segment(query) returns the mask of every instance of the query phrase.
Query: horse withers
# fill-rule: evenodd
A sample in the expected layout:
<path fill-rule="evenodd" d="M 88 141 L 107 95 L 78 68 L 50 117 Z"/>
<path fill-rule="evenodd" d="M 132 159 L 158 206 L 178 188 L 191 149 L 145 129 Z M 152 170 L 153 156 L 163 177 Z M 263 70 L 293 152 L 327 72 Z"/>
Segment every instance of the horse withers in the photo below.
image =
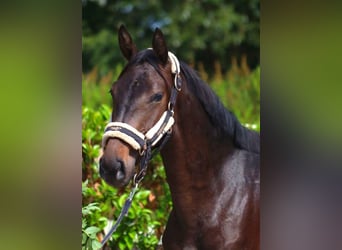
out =
<path fill-rule="evenodd" d="M 100 175 L 106 182 L 115 187 L 126 186 L 135 174 L 136 165 L 148 147 L 157 147 L 163 140 L 167 133 L 171 136 L 160 151 L 172 197 L 173 207 L 162 239 L 164 249 L 239 249 L 260 250 L 259 229 L 259 188 L 260 182 L 259 159 L 260 155 L 259 134 L 242 126 L 233 114 L 227 110 L 207 84 L 200 79 L 196 72 L 183 62 L 179 62 L 176 56 L 168 51 L 165 39 L 160 29 L 155 30 L 152 41 L 152 48 L 138 51 L 130 35 L 124 26 L 120 26 L 118 34 L 120 50 L 128 62 L 115 84 L 109 89 L 113 99 L 112 121 L 103 139 L 103 154 L 100 160 Z"/>

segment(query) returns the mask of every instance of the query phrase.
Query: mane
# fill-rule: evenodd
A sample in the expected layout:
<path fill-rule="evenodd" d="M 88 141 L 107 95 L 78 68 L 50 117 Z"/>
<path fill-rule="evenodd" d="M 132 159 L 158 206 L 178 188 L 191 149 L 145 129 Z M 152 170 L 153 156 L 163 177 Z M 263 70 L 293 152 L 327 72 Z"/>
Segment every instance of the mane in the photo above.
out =
<path fill-rule="evenodd" d="M 192 93 L 196 96 L 200 103 L 203 108 L 207 114 L 212 124 L 217 131 L 218 135 L 223 137 L 228 136 L 232 138 L 235 145 L 239 148 L 244 149 L 248 151 L 256 153 L 260 153 L 260 135 L 256 132 L 248 129 L 241 124 L 236 117 L 232 112 L 226 109 L 218 97 L 209 86 L 208 84 L 201 80 L 196 71 L 195 71 L 186 64 L 184 62 L 180 62 L 181 66 L 181 71 L 185 77 L 189 88 Z"/>
<path fill-rule="evenodd" d="M 256 153 L 260 153 L 260 137 L 259 133 L 248 129 L 241 124 L 233 113 L 226 109 L 218 97 L 209 86 L 206 82 L 203 81 L 193 69 L 184 62 L 180 61 L 181 72 L 184 76 L 189 89 L 198 100 L 216 131 L 219 137 L 231 137 L 235 146 L 241 149 Z M 160 75 L 162 76 L 158 65 L 159 61 L 152 50 L 145 50 L 138 53 L 127 65 L 123 72 L 130 66 L 140 64 L 146 62 L 153 66 Z"/>

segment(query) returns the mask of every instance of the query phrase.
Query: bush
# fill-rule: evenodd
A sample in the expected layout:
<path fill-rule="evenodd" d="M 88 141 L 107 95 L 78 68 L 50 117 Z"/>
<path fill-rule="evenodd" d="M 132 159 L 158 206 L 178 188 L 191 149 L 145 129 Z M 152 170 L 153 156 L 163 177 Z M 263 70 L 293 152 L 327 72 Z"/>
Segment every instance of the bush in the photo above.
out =
<path fill-rule="evenodd" d="M 100 145 L 105 124 L 108 122 L 111 112 L 109 106 L 105 105 L 101 105 L 98 111 L 88 107 L 82 107 L 82 174 L 83 178 L 82 187 L 82 249 L 96 249 L 106 227 L 110 227 L 111 222 L 107 218 L 113 219 L 115 221 L 118 217 L 125 201 L 129 194 L 131 188 L 130 186 L 123 190 L 116 189 L 108 185 L 99 177 L 98 168 L 98 158 L 100 155 Z M 109 241 L 109 246 L 113 249 L 131 249 L 136 246 L 139 249 L 154 249 L 157 244 L 162 233 L 167 220 L 167 215 L 170 211 L 172 207 L 169 188 L 165 180 L 165 174 L 159 155 L 151 161 L 147 175 L 136 194 L 129 212 L 113 235 L 114 241 Z"/>

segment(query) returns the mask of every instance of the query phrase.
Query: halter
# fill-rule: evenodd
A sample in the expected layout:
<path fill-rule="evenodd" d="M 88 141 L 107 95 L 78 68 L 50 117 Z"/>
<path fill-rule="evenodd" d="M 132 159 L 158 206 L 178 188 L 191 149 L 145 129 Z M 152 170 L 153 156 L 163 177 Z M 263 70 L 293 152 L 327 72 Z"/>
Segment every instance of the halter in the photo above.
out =
<path fill-rule="evenodd" d="M 101 248 L 107 242 L 113 233 L 114 233 L 131 206 L 134 195 L 137 190 L 139 184 L 145 176 L 149 160 L 155 155 L 151 153 L 152 147 L 156 146 L 158 142 L 162 141 L 158 147 L 153 153 L 157 152 L 164 146 L 171 134 L 174 122 L 174 109 L 177 96 L 178 93 L 181 89 L 180 65 L 176 56 L 172 52 L 167 52 L 171 63 L 171 71 L 174 76 L 174 82 L 167 108 L 155 125 L 144 134 L 127 123 L 117 122 L 111 122 L 106 125 L 102 141 L 103 148 L 106 144 L 108 139 L 113 138 L 118 138 L 129 144 L 131 147 L 139 152 L 141 156 L 139 172 L 134 175 L 133 181 L 134 187 L 126 201 L 116 222 L 105 236 L 101 242 Z"/>
<path fill-rule="evenodd" d="M 173 117 L 174 113 L 174 108 L 176 100 L 177 94 L 181 89 L 180 67 L 179 62 L 176 56 L 172 53 L 168 51 L 168 56 L 171 62 L 171 71 L 174 75 L 174 85 L 171 92 L 170 98 L 167 109 L 153 127 L 146 132 L 145 134 L 137 130 L 137 129 L 126 123 L 118 122 L 111 122 L 106 125 L 105 130 L 102 141 L 102 146 L 105 147 L 108 139 L 113 138 L 117 138 L 122 140 L 131 146 L 131 147 L 139 152 L 142 157 L 146 151 L 148 146 L 154 147 L 164 136 L 165 134 L 170 133 L 173 125 L 175 121 Z"/>

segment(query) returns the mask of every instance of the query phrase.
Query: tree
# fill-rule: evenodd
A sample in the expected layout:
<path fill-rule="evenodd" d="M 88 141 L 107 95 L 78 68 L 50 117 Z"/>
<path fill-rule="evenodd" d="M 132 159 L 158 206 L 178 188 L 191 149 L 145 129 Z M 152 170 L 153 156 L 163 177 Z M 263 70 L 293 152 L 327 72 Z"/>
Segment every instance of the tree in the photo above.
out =
<path fill-rule="evenodd" d="M 168 41 L 169 49 L 177 54 L 181 55 L 181 59 L 189 63 L 201 61 L 209 71 L 213 70 L 212 66 L 214 61 L 219 61 L 226 70 L 229 66 L 232 55 L 238 58 L 243 54 L 247 55 L 249 66 L 253 68 L 259 64 L 259 0 L 225 1 L 216 0 L 196 1 L 197 0 L 155 1 L 125 0 L 121 1 L 91 0 L 83 0 L 83 18 L 82 22 L 83 32 L 82 42 L 83 48 L 83 71 L 87 72 L 97 65 L 100 74 L 105 74 L 123 60 L 119 51 L 117 41 L 117 28 L 124 23 L 132 35 L 139 49 L 151 46 L 152 33 L 156 27 L 161 28 Z"/>

